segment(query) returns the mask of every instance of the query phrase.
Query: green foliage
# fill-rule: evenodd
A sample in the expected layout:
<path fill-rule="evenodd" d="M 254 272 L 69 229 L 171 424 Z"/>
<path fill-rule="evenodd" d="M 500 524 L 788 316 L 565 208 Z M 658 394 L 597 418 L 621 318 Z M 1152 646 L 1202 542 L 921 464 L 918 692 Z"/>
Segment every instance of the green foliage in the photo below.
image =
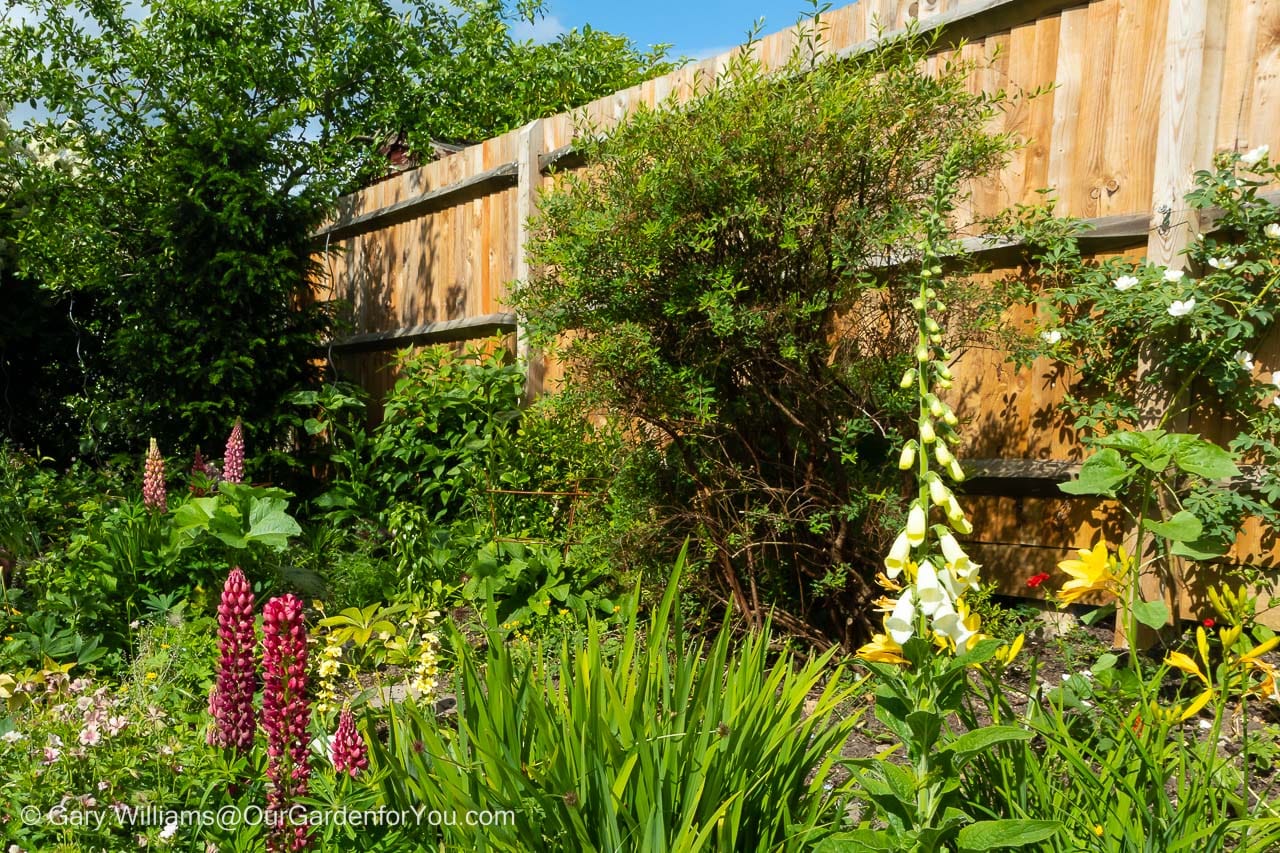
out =
<path fill-rule="evenodd" d="M 180 548 L 195 543 L 202 534 L 209 534 L 232 549 L 243 550 L 255 544 L 281 552 L 288 546 L 290 538 L 301 533 L 299 525 L 287 511 L 290 493 L 280 489 L 222 482 L 215 496 L 194 498 L 178 506 L 173 512 L 173 542 Z"/>
<path fill-rule="evenodd" d="M 897 382 L 914 346 L 910 288 L 898 269 L 880 264 L 888 256 L 911 263 L 925 226 L 925 203 L 944 158 L 951 156 L 959 184 L 998 164 L 1009 142 L 982 129 L 995 104 L 966 90 L 965 68 L 951 65 L 932 77 L 918 70 L 928 42 L 911 37 L 845 62 L 821 62 L 814 20 L 785 68 L 766 76 L 746 49 L 717 80 L 703 78 L 691 102 L 638 110 L 606 137 L 585 129 L 578 141 L 593 166 L 544 195 L 532 247 L 539 271 L 514 293 L 536 336 L 549 347 L 558 342 L 579 391 L 595 410 L 617 415 L 656 462 L 660 494 L 655 519 L 671 542 L 692 534 L 708 558 L 713 595 L 756 617 L 771 605 L 816 621 L 839 638 L 866 626 L 865 605 L 883 537 L 881 515 L 897 513 L 894 449 L 912 415 Z M 973 311 L 960 311 L 947 341 L 956 345 L 974 332 Z M 847 584 L 833 590 L 831 566 L 854 566 Z M 947 300 L 976 309 L 957 285 L 945 285 Z"/>
<path fill-rule="evenodd" d="M 1028 742 L 1034 735 L 1024 727 L 997 724 L 987 724 L 958 734 L 953 727 L 964 712 L 971 693 L 968 669 L 990 662 L 1002 646 L 999 640 L 983 639 L 961 654 L 938 653 L 930 642 L 915 636 L 902 646 L 904 665 L 866 661 L 876 677 L 876 716 L 905 745 L 905 763 L 879 758 L 849 762 L 860 770 L 859 780 L 885 829 L 869 826 L 832 838 L 828 848 L 835 851 L 839 842 L 861 844 L 867 849 L 907 851 L 980 850 L 1025 846 L 1051 838 L 1063 828 L 1057 820 L 1009 818 L 983 819 L 971 804 L 964 780 L 973 762 L 1006 745 Z"/>
<path fill-rule="evenodd" d="M 37 0 L 24 15 L 0 23 L 0 104 L 29 103 L 30 115 L 21 128 L 0 127 L 4 180 L 0 182 L 0 269 L 8 311 L 0 328 L 12 394 L 4 395 L 6 433 L 56 456 L 124 451 L 141 435 L 156 435 L 165 446 L 192 449 L 211 435 L 222 435 L 235 415 L 253 425 L 257 447 L 275 450 L 292 438 L 289 419 L 276 408 L 283 393 L 315 380 L 315 348 L 328 330 L 328 307 L 313 300 L 308 278 L 317 273 L 310 236 L 340 194 L 386 171 L 379 145 L 397 133 L 425 152 L 432 138 L 483 138 L 666 71 L 661 49 L 643 55 L 623 38 L 592 31 L 570 33 L 549 45 L 516 44 L 506 29 L 511 17 L 503 0 L 477 0 L 460 4 L 279 0 L 208 3 L 197 0 L 154 0 L 139 6 L 116 0 Z M 536 16 L 542 7 L 521 2 L 521 14 Z"/>
<path fill-rule="evenodd" d="M 456 727 L 408 705 L 391 713 L 388 743 L 372 745 L 374 767 L 388 772 L 381 785 L 389 808 L 421 803 L 442 810 L 516 809 L 520 817 L 510 826 L 441 828 L 441 842 L 491 850 L 574 849 L 750 850 L 801 849 L 818 840 L 840 821 L 843 790 L 826 791 L 834 753 L 854 726 L 857 716 L 834 717 L 852 691 L 840 685 L 842 669 L 830 669 L 831 652 L 800 666 L 787 655 L 770 664 L 767 635 L 752 634 L 733 650 L 727 629 L 708 643 L 690 644 L 675 621 L 679 565 L 662 603 L 652 615 L 643 646 L 633 598 L 621 648 L 613 660 L 602 654 L 602 625 L 592 620 L 584 635 L 566 643 L 549 666 L 538 656 L 522 665 L 496 636 L 482 660 L 456 635 L 458 717 Z"/>

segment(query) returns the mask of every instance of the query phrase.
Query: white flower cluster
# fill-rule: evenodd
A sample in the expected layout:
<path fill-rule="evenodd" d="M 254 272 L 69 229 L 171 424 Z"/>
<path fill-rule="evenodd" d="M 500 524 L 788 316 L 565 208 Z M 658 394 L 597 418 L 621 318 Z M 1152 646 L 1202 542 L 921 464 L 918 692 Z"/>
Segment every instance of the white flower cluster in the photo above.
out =
<path fill-rule="evenodd" d="M 941 346 L 941 330 L 927 309 L 946 310 L 933 289 L 924 287 L 912 304 L 918 314 L 919 342 L 916 352 L 918 365 L 903 374 L 901 388 L 917 388 L 920 394 L 919 439 L 906 442 L 899 463 L 900 470 L 917 469 L 920 493 L 909 509 L 906 526 L 894 542 L 885 561 L 886 577 L 891 583 L 906 572 L 910 582 L 891 605 L 884 627 L 894 642 L 900 645 L 916 634 L 918 614 L 928 619 L 928 630 L 953 642 L 962 652 L 976 634 L 976 619 L 971 619 L 963 599 L 964 592 L 978 588 L 978 564 L 971 561 L 949 529 L 941 524 L 929 528 L 930 509 L 942 510 L 952 530 L 966 536 L 974 530 L 943 475 L 955 483 L 964 480 L 964 471 L 948 445 L 960 442 L 954 429 L 959 422 L 952 408 L 933 394 L 932 387 L 949 388 L 953 377 L 945 362 L 950 358 Z M 936 267 L 923 271 L 926 280 L 942 271 Z M 931 528 L 936 537 L 936 548 L 929 543 Z M 940 470 L 930 469 L 930 457 Z"/>

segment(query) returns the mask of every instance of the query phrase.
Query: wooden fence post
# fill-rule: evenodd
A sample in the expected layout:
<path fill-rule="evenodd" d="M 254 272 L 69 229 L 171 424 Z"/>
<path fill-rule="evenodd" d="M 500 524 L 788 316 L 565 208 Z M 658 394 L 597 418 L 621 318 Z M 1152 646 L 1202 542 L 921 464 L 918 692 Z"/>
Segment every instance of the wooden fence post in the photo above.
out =
<path fill-rule="evenodd" d="M 530 235 L 531 218 L 536 214 L 537 194 L 542 180 L 539 159 L 544 147 L 542 119 L 535 119 L 520 129 L 517 141 L 517 223 L 514 236 L 515 270 L 517 282 L 528 282 L 531 271 L 526 245 Z M 544 391 L 545 364 L 542 355 L 530 346 L 524 317 L 518 315 L 516 337 L 517 359 L 525 373 L 523 401 L 526 405 Z"/>
<path fill-rule="evenodd" d="M 1193 186 L 1193 172 L 1211 165 L 1223 69 L 1227 5 L 1225 0 L 1169 0 L 1160 112 L 1154 168 L 1151 229 L 1146 248 L 1149 262 L 1179 270 L 1185 265 L 1183 252 L 1201 232 L 1203 225 L 1198 211 L 1189 207 L 1184 198 Z M 1158 344 L 1150 344 L 1141 351 L 1138 372 L 1140 395 L 1140 429 L 1154 428 L 1161 424 L 1175 432 L 1187 429 L 1186 400 L 1174 399 L 1174 389 L 1155 385 L 1143 390 L 1141 382 L 1165 355 Z M 1144 601 L 1164 598 L 1175 625 L 1179 619 L 1181 565 L 1141 573 L 1139 590 Z M 1142 630 L 1134 645 L 1144 649 L 1155 643 L 1155 632 Z M 1117 619 L 1115 641 L 1117 646 L 1128 644 L 1122 620 Z M 1164 415 L 1170 406 L 1181 411 L 1165 422 Z M 1146 554 L 1135 554 L 1135 559 L 1147 559 L 1155 552 L 1149 548 Z M 1126 535 L 1132 546 L 1137 532 L 1135 528 Z"/>

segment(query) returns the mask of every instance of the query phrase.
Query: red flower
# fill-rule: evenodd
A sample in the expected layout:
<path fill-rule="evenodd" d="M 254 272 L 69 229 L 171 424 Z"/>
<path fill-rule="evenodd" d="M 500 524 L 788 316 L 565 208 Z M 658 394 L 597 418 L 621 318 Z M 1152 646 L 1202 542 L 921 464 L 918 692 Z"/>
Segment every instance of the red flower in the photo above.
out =
<path fill-rule="evenodd" d="M 255 730 L 255 715 L 253 703 L 257 680 L 256 640 L 254 628 L 254 603 L 251 588 L 241 569 L 237 567 L 232 569 L 225 583 L 218 608 L 219 662 L 215 686 L 210 699 L 210 709 L 216 721 L 214 740 L 219 746 L 234 748 L 239 754 L 247 754 L 252 746 Z"/>
<path fill-rule="evenodd" d="M 307 639 L 301 599 L 289 594 L 269 600 L 264 610 L 263 635 L 263 666 L 264 674 L 262 723 L 267 735 L 269 789 L 267 811 L 271 821 L 267 849 L 273 853 L 303 850 L 310 846 L 310 835 L 305 825 L 291 826 L 292 806 L 309 793 L 308 780 L 310 775 L 308 726 L 310 721 L 310 710 L 307 695 Z"/>
<path fill-rule="evenodd" d="M 344 708 L 340 715 L 339 724 L 332 744 L 331 755 L 335 770 L 339 773 L 346 773 L 353 778 L 362 770 L 367 769 L 368 765 L 366 746 L 355 725 L 354 717 L 348 708 Z"/>
<path fill-rule="evenodd" d="M 1030 588 L 1036 588 L 1052 577 L 1047 573 L 1040 573 L 1033 576 L 1027 580 L 1027 586 Z"/>
<path fill-rule="evenodd" d="M 1213 628 L 1217 622 L 1212 618 L 1205 618 L 1202 623 L 1204 627 L 1209 628 Z"/>

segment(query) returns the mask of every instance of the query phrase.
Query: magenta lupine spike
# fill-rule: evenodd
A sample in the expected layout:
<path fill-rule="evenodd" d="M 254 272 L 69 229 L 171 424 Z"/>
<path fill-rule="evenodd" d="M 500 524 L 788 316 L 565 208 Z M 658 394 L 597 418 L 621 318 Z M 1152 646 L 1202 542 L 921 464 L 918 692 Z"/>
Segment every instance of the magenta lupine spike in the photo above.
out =
<path fill-rule="evenodd" d="M 347 773 L 352 779 L 368 767 L 367 749 L 363 739 L 357 730 L 354 717 L 350 709 L 344 707 L 340 715 L 339 722 L 332 745 L 331 755 L 335 771 L 340 774 Z"/>
<path fill-rule="evenodd" d="M 255 730 L 255 714 L 253 702 L 257 679 L 256 642 L 254 627 L 254 602 L 251 587 L 241 569 L 237 567 L 232 569 L 224 585 L 218 609 L 218 626 L 220 657 L 215 686 L 210 701 L 215 721 L 215 739 L 219 746 L 232 748 L 241 754 L 247 754 L 252 746 Z"/>
<path fill-rule="evenodd" d="M 270 831 L 267 848 L 272 851 L 303 850 L 311 843 L 306 825 L 291 826 L 289 817 L 294 814 L 293 805 L 308 792 L 310 745 L 308 735 L 310 712 L 307 694 L 307 639 L 301 600 L 291 594 L 269 600 L 264 610 L 263 639 L 263 664 L 264 674 L 262 723 L 267 735 L 269 788 L 267 808 Z"/>
<path fill-rule="evenodd" d="M 148 452 L 145 460 L 142 492 L 144 505 L 152 510 L 167 511 L 167 498 L 165 480 L 165 465 L 164 460 L 159 450 L 156 439 L 151 438 Z"/>
<path fill-rule="evenodd" d="M 245 444 L 241 419 L 237 417 L 227 441 L 222 472 L 222 479 L 228 482 L 237 484 L 243 482 L 244 470 Z"/>

